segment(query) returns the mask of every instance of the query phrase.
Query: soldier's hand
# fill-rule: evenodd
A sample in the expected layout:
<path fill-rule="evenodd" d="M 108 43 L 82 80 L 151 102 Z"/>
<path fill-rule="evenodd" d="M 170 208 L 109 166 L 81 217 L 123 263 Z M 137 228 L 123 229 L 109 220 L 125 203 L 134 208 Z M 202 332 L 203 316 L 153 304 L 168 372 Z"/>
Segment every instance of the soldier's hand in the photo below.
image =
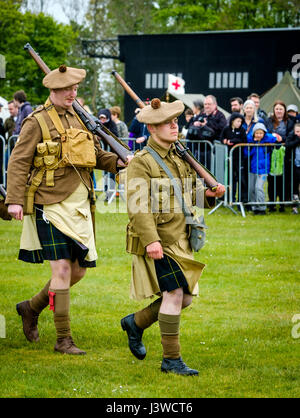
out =
<path fill-rule="evenodd" d="M 21 205 L 17 205 L 11 204 L 12 205 L 8 205 L 8 212 L 11 216 L 17 220 L 23 220 L 23 207 Z"/>
<path fill-rule="evenodd" d="M 153 259 L 155 260 L 158 259 L 162 259 L 163 257 L 163 249 L 160 242 L 158 241 L 156 241 L 146 246 L 146 251 L 148 256 Z"/>
<path fill-rule="evenodd" d="M 8 212 L 8 210 L 3 200 L 0 200 L 0 218 L 2 218 L 4 220 L 10 220 L 12 219 Z"/>
<path fill-rule="evenodd" d="M 134 155 L 129 154 L 126 158 L 126 163 L 125 163 L 119 158 L 117 161 L 117 167 L 120 168 L 125 168 L 130 162 L 134 157 Z"/>
<path fill-rule="evenodd" d="M 223 196 L 225 192 L 225 186 L 219 183 L 218 183 L 216 191 L 213 192 L 212 190 L 208 189 L 206 191 L 206 196 L 209 197 L 215 197 L 219 198 Z"/>

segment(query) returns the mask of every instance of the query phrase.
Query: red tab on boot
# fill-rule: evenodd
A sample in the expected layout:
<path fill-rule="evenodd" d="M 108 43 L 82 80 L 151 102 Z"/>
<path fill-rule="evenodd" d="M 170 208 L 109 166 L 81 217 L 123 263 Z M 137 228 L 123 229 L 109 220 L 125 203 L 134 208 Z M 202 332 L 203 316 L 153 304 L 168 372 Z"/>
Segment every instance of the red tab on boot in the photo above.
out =
<path fill-rule="evenodd" d="M 57 294 L 54 292 L 48 291 L 49 299 L 49 310 L 52 310 L 53 312 L 55 311 L 54 302 L 54 296 Z"/>

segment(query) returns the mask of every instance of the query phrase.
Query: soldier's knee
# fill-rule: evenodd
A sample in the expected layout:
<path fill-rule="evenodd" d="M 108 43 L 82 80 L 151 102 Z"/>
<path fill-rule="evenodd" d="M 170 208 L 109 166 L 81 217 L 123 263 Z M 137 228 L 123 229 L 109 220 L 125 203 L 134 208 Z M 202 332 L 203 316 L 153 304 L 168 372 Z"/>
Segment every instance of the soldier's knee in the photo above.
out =
<path fill-rule="evenodd" d="M 86 268 L 81 267 L 78 265 L 74 266 L 73 264 L 72 268 L 71 281 L 71 286 L 78 282 L 79 281 L 83 278 L 86 272 Z"/>
<path fill-rule="evenodd" d="M 184 294 L 183 297 L 182 304 L 182 308 L 185 308 L 189 306 L 190 305 L 191 305 L 193 299 L 192 295 Z"/>

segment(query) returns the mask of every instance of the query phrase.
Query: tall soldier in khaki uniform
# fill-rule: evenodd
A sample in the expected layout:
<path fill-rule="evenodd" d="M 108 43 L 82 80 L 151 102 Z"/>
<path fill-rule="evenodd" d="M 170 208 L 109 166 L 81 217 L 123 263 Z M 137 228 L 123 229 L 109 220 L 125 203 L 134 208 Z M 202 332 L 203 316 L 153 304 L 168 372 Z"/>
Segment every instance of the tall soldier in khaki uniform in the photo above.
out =
<path fill-rule="evenodd" d="M 44 86 L 50 89 L 50 95 L 46 103 L 27 117 L 23 123 L 20 135 L 9 161 L 6 204 L 12 217 L 18 220 L 24 220 L 20 246 L 19 259 L 27 262 L 42 263 L 44 259 L 50 260 L 52 274 L 51 279 L 39 293 L 28 300 L 17 304 L 17 311 L 22 318 L 24 334 L 29 341 L 39 341 L 37 324 L 39 314 L 50 302 L 50 310 L 53 310 L 57 337 L 55 351 L 70 354 L 86 354 L 72 341 L 69 317 L 70 287 L 84 277 L 87 267 L 95 267 L 97 258 L 90 204 L 94 193 L 91 172 L 95 168 L 117 173 L 117 165 L 123 165 L 116 154 L 104 151 L 100 148 L 98 139 L 88 132 L 71 107 L 77 95 L 78 84 L 85 78 L 86 70 L 61 66 L 45 76 L 43 80 Z"/>
<path fill-rule="evenodd" d="M 133 254 L 131 289 L 131 296 L 138 300 L 159 295 L 157 299 L 141 311 L 128 315 L 121 320 L 122 329 L 127 332 L 129 348 L 140 361 L 146 357 L 146 350 L 142 342 L 143 331 L 158 320 L 160 329 L 163 354 L 161 368 L 162 372 L 171 372 L 182 375 L 198 375 L 198 371 L 190 368 L 183 362 L 180 352 L 179 331 L 181 310 L 191 304 L 193 295 L 198 294 L 198 283 L 204 264 L 195 261 L 188 237 L 189 226 L 174 194 L 174 188 L 164 189 L 163 193 L 154 194 L 154 190 L 160 190 L 154 185 L 159 180 L 162 187 L 170 180 L 166 173 L 154 159 L 146 147 L 135 155 L 127 170 L 127 191 L 129 222 L 127 233 L 127 251 Z M 180 101 L 169 103 L 162 102 L 158 99 L 153 99 L 150 105 L 143 108 L 137 117 L 139 121 L 146 124 L 151 135 L 148 141 L 148 147 L 155 151 L 167 166 L 173 176 L 179 180 L 181 190 L 184 194 L 184 199 L 190 208 L 202 199 L 202 204 L 211 208 L 215 203 L 215 197 L 222 197 L 226 189 L 219 183 L 216 191 L 206 190 L 190 165 L 178 155 L 174 143 L 178 137 L 178 128 L 177 117 L 184 111 L 184 104 Z M 197 201 L 197 193 L 201 198 Z"/>

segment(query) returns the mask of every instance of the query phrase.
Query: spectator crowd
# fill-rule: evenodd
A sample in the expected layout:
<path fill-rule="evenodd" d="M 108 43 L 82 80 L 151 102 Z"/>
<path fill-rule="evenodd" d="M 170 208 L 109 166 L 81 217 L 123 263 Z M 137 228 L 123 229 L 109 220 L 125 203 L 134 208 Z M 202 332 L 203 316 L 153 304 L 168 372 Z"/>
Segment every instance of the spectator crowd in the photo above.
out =
<path fill-rule="evenodd" d="M 257 202 L 250 207 L 254 214 L 266 214 L 266 201 L 276 202 L 293 202 L 292 213 L 298 214 L 300 171 L 300 117 L 297 106 L 293 104 L 286 105 L 282 100 L 276 100 L 270 115 L 260 108 L 260 98 L 258 94 L 252 92 L 244 102 L 240 97 L 234 97 L 230 100 L 231 114 L 228 120 L 218 108 L 217 99 L 211 95 L 206 96 L 202 103 L 199 99 L 193 103 L 193 108 L 185 110 L 185 121 L 181 128 L 181 138 L 187 140 L 187 146 L 200 161 L 209 168 L 211 149 L 208 145 L 219 141 L 228 147 L 232 173 L 232 200 L 244 203 L 251 202 Z M 268 204 L 269 213 L 276 211 L 276 204 Z M 278 211 L 284 212 L 286 206 L 281 203 Z M 267 181 L 268 199 L 265 195 L 265 187 Z M 272 146 L 262 144 L 275 144 Z"/>
<path fill-rule="evenodd" d="M 296 104 L 287 104 L 280 100 L 275 101 L 271 114 L 267 114 L 260 106 L 260 98 L 258 94 L 252 92 L 244 102 L 240 97 L 233 97 L 230 101 L 231 114 L 228 118 L 219 110 L 216 97 L 209 95 L 205 97 L 204 101 L 198 100 L 194 101 L 192 109 L 186 108 L 183 122 L 180 126 L 180 139 L 186 141 L 187 146 L 198 160 L 210 169 L 211 163 L 211 149 L 209 145 L 213 145 L 216 141 L 227 146 L 230 159 L 232 174 L 232 201 L 245 203 L 250 202 L 258 203 L 246 208 L 256 214 L 266 214 L 267 207 L 270 213 L 276 211 L 276 205 L 272 203 L 266 206 L 266 202 L 280 202 L 279 211 L 283 212 L 285 208 L 284 202 L 292 202 L 292 213 L 298 214 L 300 171 L 300 116 Z M 2 146 L 0 153 L 0 166 L 7 168 L 9 155 L 21 130 L 22 121 L 33 111 L 24 91 L 20 90 L 15 93 L 7 105 L 10 116 L 3 121 L 1 117 L 2 104 L 0 102 L 0 136 L 5 140 L 5 153 Z M 144 148 L 149 137 L 147 126 L 137 120 L 136 115 L 140 109 L 136 110 L 130 123 L 126 124 L 121 118 L 122 111 L 118 105 L 107 108 L 101 108 L 96 115 L 100 122 L 119 138 L 125 139 L 132 150 Z M 85 105 L 84 98 L 77 99 L 88 112 L 92 113 L 89 107 Z M 0 184 L 5 184 L 5 180 L 1 169 Z M 113 180 L 114 174 L 108 177 Z M 268 197 L 264 194 L 267 189 Z M 236 147 L 239 143 L 243 146 Z M 274 144 L 273 146 L 262 144 Z M 110 187 L 108 182 L 106 189 Z"/>

